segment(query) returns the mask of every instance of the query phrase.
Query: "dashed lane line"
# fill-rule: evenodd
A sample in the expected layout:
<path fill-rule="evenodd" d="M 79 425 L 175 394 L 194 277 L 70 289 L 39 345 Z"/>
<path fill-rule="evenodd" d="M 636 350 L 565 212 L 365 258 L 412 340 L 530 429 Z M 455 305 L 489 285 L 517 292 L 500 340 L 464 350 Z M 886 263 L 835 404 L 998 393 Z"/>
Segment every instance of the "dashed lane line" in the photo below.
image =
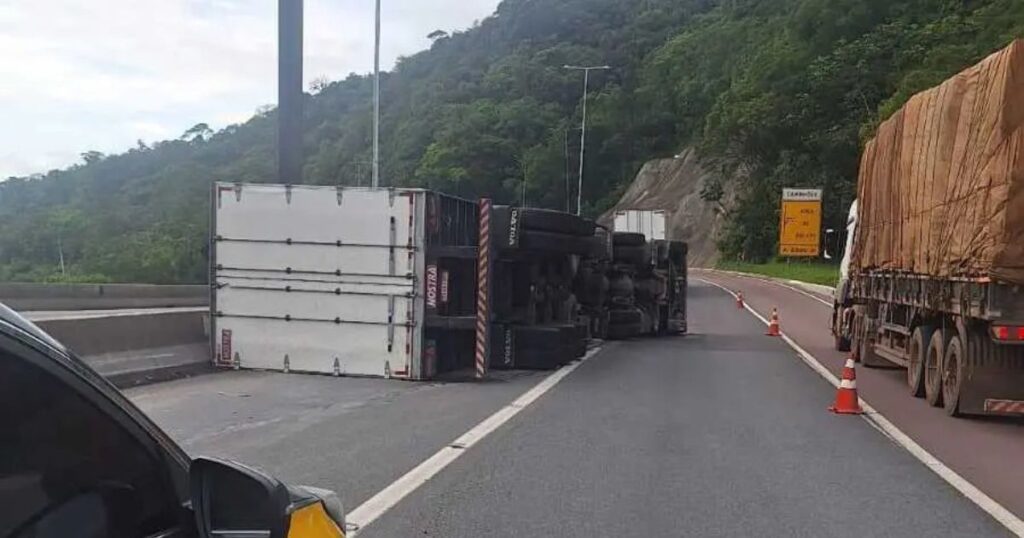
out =
<path fill-rule="evenodd" d="M 580 360 L 565 366 L 549 375 L 528 391 L 509 404 L 499 410 L 456 439 L 356 508 L 346 516 L 347 525 L 351 531 L 348 536 L 354 536 L 395 506 L 402 500 L 460 457 L 468 450 L 529 406 L 546 393 L 585 362 L 600 352 L 604 348 L 598 347 L 591 350 Z"/>

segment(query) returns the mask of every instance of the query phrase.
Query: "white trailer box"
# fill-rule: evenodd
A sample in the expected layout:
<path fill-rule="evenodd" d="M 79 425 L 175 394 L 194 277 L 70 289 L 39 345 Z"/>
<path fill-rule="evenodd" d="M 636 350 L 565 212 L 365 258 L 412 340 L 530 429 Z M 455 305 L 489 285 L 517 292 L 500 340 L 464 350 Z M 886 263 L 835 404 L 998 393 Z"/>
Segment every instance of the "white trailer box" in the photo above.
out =
<path fill-rule="evenodd" d="M 614 231 L 619 232 L 641 233 L 645 235 L 648 241 L 663 240 L 668 240 L 666 230 L 667 212 L 663 210 L 623 210 L 615 212 L 614 223 Z"/>
<path fill-rule="evenodd" d="M 416 188 L 374 190 L 348 187 L 218 183 L 214 185 L 211 228 L 212 350 L 216 364 L 229 367 L 317 373 L 427 379 L 436 372 L 436 344 L 425 350 L 426 296 L 437 297 L 438 278 L 426 282 L 425 274 L 439 274 L 436 260 L 428 267 L 428 243 L 444 234 L 442 208 L 455 203 L 466 219 L 475 218 L 473 204 Z M 476 221 L 463 223 L 467 229 L 455 246 L 467 246 L 476 239 L 469 231 Z"/>

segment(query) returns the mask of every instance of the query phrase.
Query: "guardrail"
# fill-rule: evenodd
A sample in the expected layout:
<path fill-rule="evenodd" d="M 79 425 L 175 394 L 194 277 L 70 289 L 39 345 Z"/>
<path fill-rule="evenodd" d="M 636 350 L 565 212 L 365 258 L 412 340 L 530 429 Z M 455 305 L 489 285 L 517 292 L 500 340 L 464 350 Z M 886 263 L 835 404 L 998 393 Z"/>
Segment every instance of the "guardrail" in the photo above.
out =
<path fill-rule="evenodd" d="M 191 307 L 205 306 L 209 304 L 209 288 L 205 285 L 102 284 L 53 284 L 31 283 L 2 283 L 0 287 L 0 301 L 18 311 L 80 310 L 103 309 Z"/>

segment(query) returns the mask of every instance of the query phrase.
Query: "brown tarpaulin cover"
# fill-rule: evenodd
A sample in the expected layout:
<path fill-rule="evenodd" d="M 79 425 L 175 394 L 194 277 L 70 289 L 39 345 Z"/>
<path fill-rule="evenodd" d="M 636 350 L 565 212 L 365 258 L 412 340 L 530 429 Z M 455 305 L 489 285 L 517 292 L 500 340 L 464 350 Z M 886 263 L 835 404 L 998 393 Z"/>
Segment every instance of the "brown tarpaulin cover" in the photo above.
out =
<path fill-rule="evenodd" d="M 875 138 L 867 144 L 861 162 L 858 189 L 859 216 L 853 255 L 854 270 L 888 270 L 942 277 L 990 277 L 1009 282 L 1024 284 L 1024 40 L 1019 40 L 938 86 L 918 94 L 881 126 Z"/>

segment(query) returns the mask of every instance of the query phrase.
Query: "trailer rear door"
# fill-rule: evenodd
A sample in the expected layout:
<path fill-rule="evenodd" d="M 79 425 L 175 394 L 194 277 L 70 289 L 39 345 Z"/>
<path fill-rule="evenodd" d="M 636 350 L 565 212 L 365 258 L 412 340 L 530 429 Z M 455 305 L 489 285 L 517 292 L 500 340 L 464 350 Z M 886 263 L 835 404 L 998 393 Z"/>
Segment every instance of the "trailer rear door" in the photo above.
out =
<path fill-rule="evenodd" d="M 416 217 L 417 191 L 374 190 L 336 187 L 216 184 L 214 189 L 212 238 L 214 347 L 215 358 L 220 364 L 247 368 L 335 374 L 408 377 L 412 369 L 415 335 Z"/>
<path fill-rule="evenodd" d="M 615 212 L 614 231 L 621 232 L 640 233 L 645 235 L 648 241 L 663 240 L 667 239 L 666 234 L 667 211 L 663 210 L 624 210 Z"/>

